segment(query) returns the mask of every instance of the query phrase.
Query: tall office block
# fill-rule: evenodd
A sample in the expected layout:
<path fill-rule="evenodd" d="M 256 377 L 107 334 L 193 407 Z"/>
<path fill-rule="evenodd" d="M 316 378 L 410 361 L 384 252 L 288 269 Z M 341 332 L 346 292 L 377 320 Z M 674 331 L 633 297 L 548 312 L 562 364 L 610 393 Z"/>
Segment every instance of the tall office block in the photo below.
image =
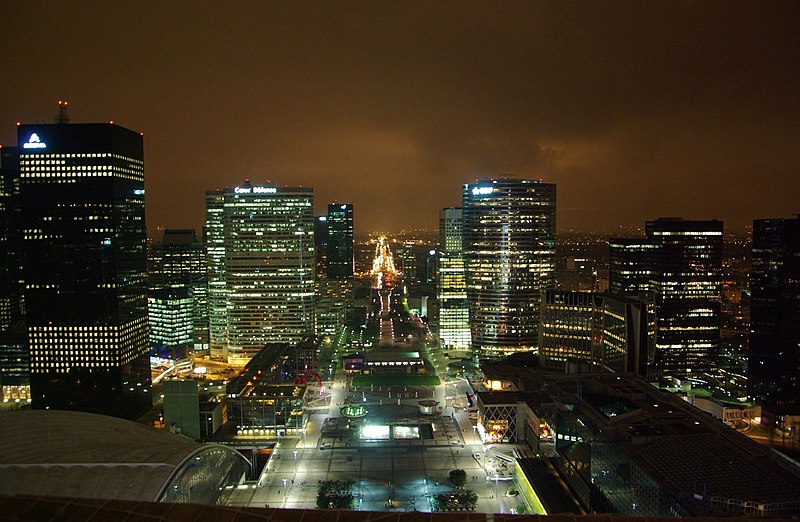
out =
<path fill-rule="evenodd" d="M 536 351 L 538 346 L 540 304 L 546 290 L 555 288 L 555 274 L 556 186 L 536 180 L 501 179 L 480 181 L 463 185 L 462 197 L 465 270 L 473 347 L 481 357 L 498 357 L 521 351 Z"/>
<path fill-rule="evenodd" d="M 353 205 L 333 203 L 328 205 L 327 215 L 316 217 L 315 224 L 315 235 L 317 270 L 317 276 L 315 298 L 315 334 L 321 338 L 332 338 L 336 336 L 345 323 L 347 309 L 352 303 L 353 276 L 354 270 Z"/>
<path fill-rule="evenodd" d="M 793 219 L 772 219 L 756 220 L 753 225 L 751 303 L 751 327 L 749 348 L 748 377 L 749 395 L 778 416 L 800 414 L 800 216 Z"/>
<path fill-rule="evenodd" d="M 720 338 L 720 319 L 722 240 L 723 225 L 721 221 L 699 221 L 676 218 L 662 218 L 645 223 L 645 238 L 611 239 L 610 276 L 612 293 L 638 296 L 655 303 L 656 329 L 656 352 L 650 377 L 666 376 L 683 377 L 695 375 L 709 368 L 712 358 L 718 353 Z"/>
<path fill-rule="evenodd" d="M 151 408 L 151 390 L 147 335 L 146 232 L 144 218 L 144 184 L 143 141 L 140 134 L 113 124 L 19 125 L 21 197 L 26 314 L 30 359 L 32 400 L 34 408 L 73 409 L 136 418 Z"/>
<path fill-rule="evenodd" d="M 242 186 L 207 193 L 207 247 L 208 251 L 211 355 L 224 358 L 232 364 L 244 364 L 267 343 L 295 343 L 313 332 L 315 267 L 314 244 L 313 190 L 309 188 L 281 188 L 271 185 L 253 185 L 247 180 Z"/>
<path fill-rule="evenodd" d="M 152 354 L 163 357 L 185 357 L 194 344 L 194 302 L 192 289 L 188 287 L 173 287 L 153 290 L 149 291 L 148 302 L 149 334 L 149 342 Z"/>
<path fill-rule="evenodd" d="M 609 289 L 611 293 L 619 295 L 636 295 L 653 297 L 652 277 L 654 257 L 657 246 L 650 238 L 611 238 L 609 245 Z"/>
<path fill-rule="evenodd" d="M 354 236 L 353 219 L 353 204 L 328 204 L 327 225 L 327 279 L 336 280 L 349 279 L 353 277 L 354 261 L 353 256 Z"/>
<path fill-rule="evenodd" d="M 315 216 L 314 227 L 315 248 L 316 270 L 316 276 L 317 280 L 324 279 L 327 275 L 327 262 L 328 234 L 327 215 Z"/>
<path fill-rule="evenodd" d="M 588 372 L 633 372 L 645 376 L 655 341 L 652 330 L 648 328 L 648 307 L 653 306 L 639 299 L 588 292 L 547 291 L 542 304 L 539 350 L 542 367 L 573 373 L 574 368 L 582 372 L 585 364 Z"/>
<path fill-rule="evenodd" d="M 463 250 L 463 225 L 461 208 L 445 208 L 440 211 L 439 220 L 439 242 L 440 246 L 438 260 L 437 293 L 439 304 L 439 337 L 443 346 L 453 349 L 469 349 L 471 345 L 471 336 L 469 324 L 469 309 L 467 303 L 467 297 Z"/>
<path fill-rule="evenodd" d="M 720 340 L 721 272 L 722 265 L 723 225 L 721 221 L 698 221 L 662 218 L 646 223 L 645 233 L 657 246 L 657 255 L 652 266 L 657 321 L 656 366 L 669 374 L 684 375 L 694 374 L 709 367 L 712 359 L 718 353 Z"/>
<path fill-rule="evenodd" d="M 19 154 L 16 147 L 0 148 L 0 384 L 2 388 L 1 398 L 6 401 L 20 402 L 29 400 L 29 371 L 27 341 L 27 336 L 24 319 L 23 287 L 21 255 Z"/>
<path fill-rule="evenodd" d="M 208 349 L 209 339 L 208 294 L 208 271 L 205 243 L 198 241 L 194 229 L 166 229 L 163 234 L 161 242 L 153 246 L 150 256 L 149 279 L 149 289 L 154 290 L 169 288 L 190 288 L 192 301 L 193 343 L 195 349 Z"/>

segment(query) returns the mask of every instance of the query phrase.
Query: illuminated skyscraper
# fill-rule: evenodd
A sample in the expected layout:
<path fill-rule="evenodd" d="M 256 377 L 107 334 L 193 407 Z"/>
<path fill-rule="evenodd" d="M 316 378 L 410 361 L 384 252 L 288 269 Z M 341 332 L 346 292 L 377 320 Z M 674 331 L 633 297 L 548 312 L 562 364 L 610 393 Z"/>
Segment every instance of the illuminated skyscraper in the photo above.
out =
<path fill-rule="evenodd" d="M 353 247 L 354 243 L 353 210 L 353 204 L 343 204 L 333 203 L 328 205 L 327 224 L 327 277 L 331 280 L 349 279 L 353 277 Z"/>
<path fill-rule="evenodd" d="M 438 263 L 437 290 L 439 302 L 439 337 L 444 347 L 458 349 L 469 349 L 471 345 L 471 337 L 469 323 L 469 309 L 467 305 L 467 296 L 463 252 L 463 235 L 462 208 L 445 208 L 440 211 L 439 224 L 440 245 Z"/>
<path fill-rule="evenodd" d="M 326 277 L 327 267 L 327 248 L 328 236 L 327 215 L 315 216 L 314 227 L 315 248 L 316 270 L 316 277 L 318 281 Z"/>
<path fill-rule="evenodd" d="M 270 185 L 253 185 L 247 180 L 242 186 L 207 193 L 207 246 L 208 252 L 211 355 L 229 360 L 230 364 L 244 364 L 267 343 L 295 343 L 313 333 L 315 267 L 314 244 L 313 194 L 312 188 L 281 188 Z"/>
<path fill-rule="evenodd" d="M 555 288 L 555 276 L 556 185 L 534 180 L 500 179 L 478 181 L 463 186 L 463 225 L 465 269 L 473 348 L 482 357 L 498 357 L 516 352 L 537 350 L 539 332 L 540 304 L 546 290 Z"/>
<path fill-rule="evenodd" d="M 656 328 L 656 346 L 654 369 L 662 375 L 682 377 L 696 375 L 709 368 L 712 358 L 718 352 L 720 337 L 720 318 L 722 239 L 722 221 L 696 221 L 677 218 L 661 218 L 646 223 L 644 238 L 611 239 L 610 278 L 612 292 L 623 295 L 633 295 L 655 302 Z M 650 377 L 659 376 L 651 372 Z"/>
<path fill-rule="evenodd" d="M 755 220 L 753 226 L 751 302 L 751 328 L 749 348 L 748 375 L 749 395 L 779 416 L 800 414 L 800 216 L 793 219 L 773 219 Z"/>
<path fill-rule="evenodd" d="M 208 349 L 209 341 L 208 294 L 208 271 L 205 243 L 199 242 L 193 229 L 166 229 L 160 244 L 153 245 L 148 273 L 150 290 L 170 288 L 189 288 L 192 299 L 193 343 L 195 349 Z"/>
<path fill-rule="evenodd" d="M 26 315 L 30 358 L 32 399 L 34 408 L 73 409 L 136 418 L 152 407 L 147 326 L 146 237 L 144 205 L 143 141 L 140 134 L 113 124 L 19 125 L 21 196 Z"/>
<path fill-rule="evenodd" d="M 162 357 L 185 357 L 194 344 L 194 302 L 192 288 L 184 286 L 151 290 L 148 297 L 149 339 L 152 354 Z"/>

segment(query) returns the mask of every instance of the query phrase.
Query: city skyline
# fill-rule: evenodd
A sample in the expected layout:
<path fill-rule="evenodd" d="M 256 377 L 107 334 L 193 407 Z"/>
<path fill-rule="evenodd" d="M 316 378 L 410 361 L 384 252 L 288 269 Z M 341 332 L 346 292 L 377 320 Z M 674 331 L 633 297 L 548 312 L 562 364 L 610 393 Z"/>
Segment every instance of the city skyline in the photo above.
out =
<path fill-rule="evenodd" d="M 159 4 L 155 20 L 147 4 L 136 9 L 89 2 L 53 10 L 44 5 L 16 4 L 5 11 L 12 22 L 2 45 L 7 67 L 19 81 L 8 82 L 0 108 L 0 144 L 14 146 L 14 123 L 52 122 L 58 98 L 68 99 L 73 122 L 114 121 L 144 132 L 147 158 L 148 227 L 153 238 L 157 228 L 200 228 L 204 219 L 204 191 L 236 185 L 242 178 L 314 187 L 318 215 L 329 202 L 349 202 L 360 210 L 355 233 L 436 227 L 439 209 L 459 204 L 461 184 L 477 179 L 509 177 L 539 179 L 559 185 L 559 228 L 606 232 L 662 216 L 724 220 L 728 231 L 745 228 L 753 219 L 788 216 L 797 211 L 792 195 L 800 191 L 799 160 L 794 151 L 800 132 L 796 94 L 800 79 L 796 61 L 800 45 L 795 33 L 800 6 L 785 1 L 753 6 L 722 3 L 633 4 L 465 4 L 356 6 L 243 4 L 237 10 L 202 2 L 190 10 Z"/>

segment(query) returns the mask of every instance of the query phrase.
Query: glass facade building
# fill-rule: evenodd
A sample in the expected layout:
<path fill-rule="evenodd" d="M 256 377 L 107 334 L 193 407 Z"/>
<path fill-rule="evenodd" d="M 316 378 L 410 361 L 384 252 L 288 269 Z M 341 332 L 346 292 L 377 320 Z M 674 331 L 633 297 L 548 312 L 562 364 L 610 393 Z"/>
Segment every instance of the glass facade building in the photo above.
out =
<path fill-rule="evenodd" d="M 438 260 L 437 296 L 439 301 L 439 337 L 444 348 L 471 349 L 471 336 L 469 324 L 469 310 L 467 304 L 467 299 L 465 273 L 463 253 L 462 208 L 445 208 L 440 211 L 439 222 L 440 246 Z"/>
<path fill-rule="evenodd" d="M 540 360 L 543 367 L 569 372 L 570 363 L 588 366 L 587 370 L 597 372 L 633 372 L 645 376 L 649 359 L 653 354 L 655 338 L 652 330 L 648 328 L 648 304 L 636 299 L 584 292 L 547 291 L 542 304 L 540 338 Z"/>
<path fill-rule="evenodd" d="M 749 395 L 774 413 L 780 415 L 800 415 L 800 216 L 793 219 L 766 219 L 753 222 L 751 302 L 751 325 L 749 349 L 748 374 Z"/>
<path fill-rule="evenodd" d="M 296 343 L 314 331 L 315 256 L 313 206 L 313 190 L 309 188 L 292 188 L 269 185 L 252 185 L 247 181 L 241 186 L 207 193 L 207 256 L 209 267 L 210 343 L 212 356 L 227 359 L 230 364 L 244 364 L 267 343 Z"/>
<path fill-rule="evenodd" d="M 499 179 L 478 181 L 463 185 L 462 199 L 464 260 L 471 329 L 472 347 L 480 357 L 489 358 L 500 357 L 519 351 L 536 351 L 538 347 L 540 304 L 545 291 L 555 286 L 556 185 L 535 180 Z"/>
<path fill-rule="evenodd" d="M 720 335 L 722 280 L 722 246 L 723 222 L 715 220 L 709 221 L 686 220 L 679 218 L 660 218 L 646 223 L 644 238 L 611 239 L 609 284 L 613 293 L 638 296 L 655 303 L 656 349 L 651 377 L 667 376 L 686 377 L 707 370 L 719 349 Z"/>
<path fill-rule="evenodd" d="M 0 147 L 0 385 L 2 385 L 2 400 L 18 402 L 29 400 L 29 366 L 26 329 L 24 319 L 24 303 L 23 294 L 24 282 L 22 277 L 20 219 L 20 180 L 18 147 Z"/>
<path fill-rule="evenodd" d="M 194 325 L 194 302 L 191 288 L 185 287 L 176 287 L 149 291 L 148 299 L 149 341 L 152 354 L 162 357 L 185 357 L 193 343 Z"/>
<path fill-rule="evenodd" d="M 193 343 L 195 349 L 208 349 L 209 339 L 208 296 L 208 280 L 205 242 L 198 241 L 194 229 L 166 229 L 163 235 L 162 241 L 151 248 L 148 273 L 150 290 L 155 290 L 174 287 L 190 288 L 192 300 Z"/>
<path fill-rule="evenodd" d="M 136 419 L 152 406 L 147 328 L 146 235 L 144 205 L 143 141 L 140 134 L 113 124 L 19 125 L 22 244 L 33 408 L 74 409 Z"/>
<path fill-rule="evenodd" d="M 327 224 L 327 278 L 333 280 L 349 279 L 353 277 L 353 268 L 354 264 L 353 253 L 354 240 L 353 215 L 353 205 L 333 203 L 328 205 Z"/>

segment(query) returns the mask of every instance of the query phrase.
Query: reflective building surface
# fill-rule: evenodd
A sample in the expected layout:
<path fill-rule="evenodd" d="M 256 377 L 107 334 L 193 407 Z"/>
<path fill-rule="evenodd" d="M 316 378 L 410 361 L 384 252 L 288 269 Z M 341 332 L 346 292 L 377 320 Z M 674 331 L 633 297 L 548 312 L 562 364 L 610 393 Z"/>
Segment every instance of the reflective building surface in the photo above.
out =
<path fill-rule="evenodd" d="M 151 398 L 147 332 L 146 231 L 145 227 L 143 145 L 141 134 L 113 124 L 19 125 L 22 233 L 25 292 L 31 373 L 31 394 L 34 408 L 73 409 L 136 418 L 151 407 Z"/>
<path fill-rule="evenodd" d="M 327 278 L 333 280 L 353 278 L 353 205 L 333 203 L 328 205 L 327 224 Z"/>
<path fill-rule="evenodd" d="M 462 194 L 463 212 L 464 257 L 473 349 L 482 357 L 500 357 L 514 352 L 536 350 L 538 341 L 540 304 L 545 290 L 555 288 L 556 185 L 535 180 L 501 179 L 478 181 L 464 185 Z"/>

